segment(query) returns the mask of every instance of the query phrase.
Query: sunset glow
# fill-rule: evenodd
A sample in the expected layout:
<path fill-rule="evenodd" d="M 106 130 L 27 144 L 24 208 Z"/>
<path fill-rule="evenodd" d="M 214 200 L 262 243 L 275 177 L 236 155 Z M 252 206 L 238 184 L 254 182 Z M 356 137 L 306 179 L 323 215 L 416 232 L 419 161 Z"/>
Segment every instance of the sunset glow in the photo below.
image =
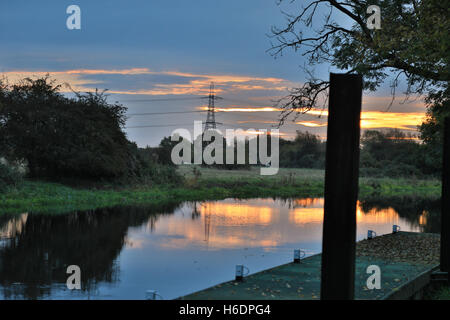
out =
<path fill-rule="evenodd" d="M 325 123 L 320 123 L 312 121 L 303 121 L 301 122 L 296 122 L 296 124 L 302 125 L 306 127 L 323 127 L 328 125 Z"/>
<path fill-rule="evenodd" d="M 422 123 L 425 117 L 425 113 L 401 113 L 391 112 L 369 111 L 362 111 L 361 116 L 361 129 L 393 128 L 405 130 L 416 130 L 416 127 Z M 301 121 L 295 123 L 307 127 L 322 127 L 327 125 L 327 122 L 311 121 Z M 320 110 L 312 110 L 307 113 L 308 114 L 328 116 L 328 112 Z"/>
<path fill-rule="evenodd" d="M 408 130 L 416 130 L 416 127 L 421 124 L 425 117 L 425 113 L 400 113 L 388 112 L 368 111 L 366 112 L 362 112 L 361 121 L 361 127 L 365 129 L 386 128 L 394 128 Z"/>
<path fill-rule="evenodd" d="M 230 199 L 221 201 L 211 202 L 196 205 L 196 209 L 199 214 L 200 221 L 188 220 L 181 217 L 169 220 L 163 219 L 156 222 L 156 229 L 158 233 L 170 234 L 170 240 L 162 245 L 166 248 L 179 249 L 197 243 L 207 243 L 210 249 L 248 247 L 272 247 L 299 237 L 294 231 L 296 226 L 305 228 L 300 236 L 305 241 L 311 237 L 319 239 L 321 235 L 324 199 L 320 198 L 295 199 L 289 206 L 281 202 L 268 199 L 258 199 L 246 200 L 241 203 Z M 392 224 L 400 224 L 402 220 L 393 208 L 379 209 L 373 209 L 367 212 L 363 211 L 360 203 L 358 200 L 356 216 L 359 228 L 371 228 L 380 232 L 390 232 Z M 266 227 L 274 224 L 281 225 L 285 232 L 281 233 L 273 231 L 269 234 L 264 231 Z M 184 213 L 189 207 L 183 207 Z M 424 213 L 422 220 L 426 218 L 426 213 Z"/>
<path fill-rule="evenodd" d="M 109 87 L 108 94 L 123 95 L 140 95 L 145 97 L 170 96 L 208 96 L 210 83 L 215 82 L 215 94 L 233 97 L 235 94 L 252 91 L 259 92 L 277 92 L 281 95 L 285 94 L 286 88 L 297 85 L 281 78 L 269 77 L 258 77 L 236 74 L 232 75 L 222 74 L 206 74 L 176 71 L 178 70 L 157 71 L 147 68 L 135 68 L 90 69 L 84 68 L 59 71 L 39 71 L 17 70 L 2 73 L 11 84 L 27 77 L 35 78 L 44 76 L 48 74 L 57 81 L 68 85 L 61 88 L 62 92 L 69 92 L 73 90 L 85 92 L 106 86 L 106 81 L 101 77 L 125 78 L 130 79 L 148 76 L 157 77 L 174 77 L 180 80 L 170 83 L 157 82 L 145 85 L 141 88 L 122 88 L 118 86 Z M 247 103 L 228 104 L 225 100 L 217 102 L 215 110 L 219 113 L 229 113 L 234 120 L 226 122 L 233 122 L 237 124 L 249 124 L 256 127 L 248 134 L 260 134 L 257 129 L 271 127 L 278 124 L 280 113 L 283 109 L 269 104 L 274 101 L 276 96 L 262 97 L 253 93 L 246 98 Z M 364 110 L 366 103 L 368 108 L 373 108 L 380 104 L 379 109 L 386 104 L 389 97 L 366 96 L 363 100 L 363 110 L 361 116 L 361 129 L 370 129 L 393 128 L 402 130 L 415 131 L 425 118 L 425 112 L 386 112 L 374 110 Z M 325 138 L 326 134 L 328 111 L 324 109 L 312 109 L 298 115 L 297 119 L 293 124 L 302 127 L 314 130 L 313 133 Z M 285 132 L 278 134 L 285 137 L 294 138 L 296 129 L 290 121 L 286 121 L 285 126 L 280 129 Z M 271 115 L 260 118 L 252 114 L 268 113 Z M 208 107 L 204 105 L 193 108 L 206 111 Z M 251 100 L 258 101 L 262 106 L 251 105 Z M 414 107 L 418 108 L 419 102 Z M 136 121 L 136 117 L 130 120 Z"/>

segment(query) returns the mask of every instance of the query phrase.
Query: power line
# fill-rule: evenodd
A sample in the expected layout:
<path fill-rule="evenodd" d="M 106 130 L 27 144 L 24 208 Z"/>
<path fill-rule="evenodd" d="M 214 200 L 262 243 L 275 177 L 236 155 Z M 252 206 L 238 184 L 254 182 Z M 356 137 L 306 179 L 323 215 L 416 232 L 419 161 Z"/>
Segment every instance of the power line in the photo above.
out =
<path fill-rule="evenodd" d="M 125 100 L 119 100 L 122 102 L 154 102 L 173 101 L 178 101 L 193 100 L 197 100 L 204 99 L 204 97 L 186 97 L 182 98 L 165 98 L 147 99 L 143 99 Z"/>
<path fill-rule="evenodd" d="M 118 101 L 125 102 L 156 102 L 173 101 L 177 101 L 196 100 L 200 100 L 209 99 L 209 96 L 202 96 L 198 97 L 184 97 L 166 98 L 144 99 L 120 100 Z M 268 105 L 266 104 L 255 103 L 250 100 L 242 100 L 231 98 L 221 97 L 215 96 L 216 101 L 217 100 L 223 100 L 240 103 L 249 104 L 256 106 L 266 107 Z"/>
<path fill-rule="evenodd" d="M 176 124 L 158 125 L 149 125 L 135 126 L 131 126 L 125 127 L 125 129 L 140 128 L 144 128 L 163 127 L 172 127 L 179 126 L 177 127 L 188 126 L 192 126 L 192 123 L 186 123 L 184 124 Z M 251 126 L 247 126 L 247 127 L 235 125 L 227 123 L 222 123 L 223 125 L 232 127 L 236 129 L 251 129 Z M 259 128 L 252 128 L 255 129 L 261 129 Z"/>
<path fill-rule="evenodd" d="M 208 112 L 208 110 L 194 110 L 190 111 L 181 111 L 161 112 L 156 112 L 138 113 L 134 113 L 126 114 L 126 116 L 136 116 L 153 115 L 157 115 L 176 114 L 195 113 L 199 113 Z M 227 111 L 221 110 L 214 110 L 214 113 L 227 113 L 240 112 L 244 112 L 246 111 L 236 110 L 231 110 Z M 271 120 L 273 119 L 263 118 L 266 120 Z M 264 112 L 262 111 L 251 111 L 254 112 Z M 276 111 L 270 111 L 273 112 L 278 112 Z"/>
<path fill-rule="evenodd" d="M 255 103 L 250 100 L 244 101 L 246 100 L 241 100 L 233 98 L 222 98 L 225 100 L 233 102 L 241 103 L 254 106 L 261 107 L 268 107 L 268 104 Z M 269 103 L 271 106 L 271 107 L 275 104 L 275 100 L 274 102 L 273 100 L 271 104 Z"/>
<path fill-rule="evenodd" d="M 143 128 L 160 127 L 165 127 L 182 126 L 188 126 L 193 124 L 191 123 L 189 124 L 176 124 L 158 125 L 149 125 L 135 126 L 131 126 L 125 127 L 125 129 L 136 128 Z"/>
<path fill-rule="evenodd" d="M 179 114 L 190 113 L 194 113 L 207 112 L 207 110 L 196 110 L 194 111 L 182 111 L 164 112 L 156 112 L 142 113 L 138 113 L 126 114 L 126 116 L 137 116 L 152 115 L 156 115 L 175 114 Z"/>

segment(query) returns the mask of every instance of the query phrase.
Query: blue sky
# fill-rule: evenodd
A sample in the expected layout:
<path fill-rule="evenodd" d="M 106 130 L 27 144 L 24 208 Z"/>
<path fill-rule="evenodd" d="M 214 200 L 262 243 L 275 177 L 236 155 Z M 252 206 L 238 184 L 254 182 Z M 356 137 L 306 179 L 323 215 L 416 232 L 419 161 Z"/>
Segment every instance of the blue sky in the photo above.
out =
<path fill-rule="evenodd" d="M 183 1 L 179 0 L 79 1 L 48 0 L 34 1 L 15 0 L 0 2 L 0 39 L 2 46 L 0 53 L 0 72 L 13 81 L 23 76 L 38 76 L 47 73 L 59 81 L 70 83 L 77 90 L 109 89 L 111 101 L 118 101 L 129 107 L 129 113 L 159 112 L 196 110 L 204 106 L 204 101 L 192 99 L 165 101 L 135 101 L 164 98 L 191 98 L 206 95 L 210 81 L 215 81 L 219 95 L 226 98 L 217 105 L 223 109 L 238 108 L 238 112 L 222 112 L 217 114 L 217 120 L 226 124 L 248 128 L 270 128 L 277 119 L 278 111 L 242 112 L 242 108 L 271 107 L 273 99 L 285 95 L 287 89 L 306 81 L 300 66 L 306 62 L 299 53 L 287 51 L 283 57 L 275 59 L 265 51 L 270 48 L 269 32 L 272 25 L 283 25 L 284 18 L 274 0 L 201 0 Z M 129 138 L 141 146 L 158 144 L 162 137 L 169 135 L 177 126 L 137 128 L 130 128 L 135 126 L 170 125 L 191 123 L 195 120 L 205 120 L 206 113 L 141 116 L 130 117 L 126 130 Z M 326 117 L 319 119 L 313 114 L 303 116 L 297 121 L 305 124 L 289 124 L 280 130 L 288 137 L 292 137 L 296 130 L 308 130 L 324 137 L 326 130 Z M 385 85 L 379 92 L 366 95 L 363 109 L 370 111 L 384 111 L 389 101 L 389 93 Z M 73 3 L 81 8 L 81 30 L 67 30 L 66 25 L 66 8 Z M 423 103 L 417 102 L 406 106 L 396 103 L 390 112 L 423 112 Z M 317 68 L 317 75 L 327 79 L 329 71 L 336 71 L 324 65 Z M 289 12 L 299 11 L 301 1 L 282 7 Z"/>
<path fill-rule="evenodd" d="M 273 0 L 181 1 L 37 1 L 23 1 L 5 2 L 0 3 L 1 32 L 2 41 L 7 44 L 2 56 L 6 68 L 22 67 L 39 69 L 43 67 L 58 70 L 63 70 L 68 67 L 79 68 L 105 68 L 150 67 L 157 71 L 169 69 L 176 67 L 178 71 L 208 73 L 212 70 L 216 73 L 250 73 L 256 76 L 264 76 L 271 73 L 284 78 L 298 79 L 298 72 L 292 68 L 292 61 L 301 62 L 299 57 L 293 54 L 292 59 L 281 59 L 275 62 L 265 51 L 270 47 L 268 36 L 271 25 L 283 21 L 278 8 Z M 65 25 L 67 15 L 64 10 L 71 4 L 78 4 L 82 11 L 82 30 L 68 30 Z"/>

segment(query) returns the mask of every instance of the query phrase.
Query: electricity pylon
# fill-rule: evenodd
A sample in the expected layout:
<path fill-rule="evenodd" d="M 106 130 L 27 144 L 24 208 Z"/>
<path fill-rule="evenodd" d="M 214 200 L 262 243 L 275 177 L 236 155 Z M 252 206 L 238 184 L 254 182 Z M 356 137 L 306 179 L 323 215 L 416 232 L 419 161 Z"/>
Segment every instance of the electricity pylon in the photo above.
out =
<path fill-rule="evenodd" d="M 211 129 L 215 129 L 217 128 L 217 124 L 221 124 L 215 121 L 215 101 L 219 99 L 223 99 L 221 97 L 217 97 L 214 92 L 214 83 L 212 82 L 210 86 L 210 93 L 208 99 L 209 99 L 207 117 L 205 124 L 205 131 Z"/>

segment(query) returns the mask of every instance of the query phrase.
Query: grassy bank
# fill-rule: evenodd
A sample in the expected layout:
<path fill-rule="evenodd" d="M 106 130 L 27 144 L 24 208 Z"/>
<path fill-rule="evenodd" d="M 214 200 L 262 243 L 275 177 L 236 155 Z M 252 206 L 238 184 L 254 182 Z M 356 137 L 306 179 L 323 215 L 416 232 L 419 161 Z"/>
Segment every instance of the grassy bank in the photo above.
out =
<path fill-rule="evenodd" d="M 301 169 L 280 169 L 279 175 L 271 176 L 260 176 L 258 167 L 250 170 L 225 170 L 198 168 L 197 174 L 192 170 L 192 166 L 182 166 L 178 170 L 184 177 L 184 183 L 178 186 L 166 186 L 148 187 L 144 186 L 112 187 L 102 189 L 69 187 L 61 184 L 37 181 L 27 181 L 20 187 L 9 191 L 0 195 L 0 214 L 11 213 L 19 213 L 32 211 L 38 213 L 61 213 L 79 210 L 86 210 L 119 205 L 155 205 L 171 202 L 213 200 L 218 200 L 231 197 L 240 198 L 271 197 L 323 197 L 323 182 L 324 174 L 323 170 Z M 435 180 L 397 179 L 383 178 L 379 179 L 360 178 L 360 197 L 373 195 L 382 197 L 399 196 L 439 197 L 441 190 L 440 182 Z"/>

